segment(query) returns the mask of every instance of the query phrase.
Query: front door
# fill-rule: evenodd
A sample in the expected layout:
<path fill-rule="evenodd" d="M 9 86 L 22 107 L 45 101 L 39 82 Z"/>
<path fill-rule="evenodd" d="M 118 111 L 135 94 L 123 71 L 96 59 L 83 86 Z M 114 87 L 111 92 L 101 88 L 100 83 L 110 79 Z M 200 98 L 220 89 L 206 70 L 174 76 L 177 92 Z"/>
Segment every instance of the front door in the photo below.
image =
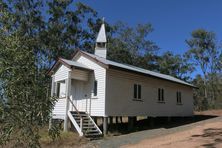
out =
<path fill-rule="evenodd" d="M 83 81 L 75 80 L 74 79 L 73 86 L 74 87 L 73 90 L 74 88 L 73 97 L 74 101 L 76 106 L 79 111 L 84 111 L 86 110 L 85 105 L 84 87 L 84 83 Z"/>

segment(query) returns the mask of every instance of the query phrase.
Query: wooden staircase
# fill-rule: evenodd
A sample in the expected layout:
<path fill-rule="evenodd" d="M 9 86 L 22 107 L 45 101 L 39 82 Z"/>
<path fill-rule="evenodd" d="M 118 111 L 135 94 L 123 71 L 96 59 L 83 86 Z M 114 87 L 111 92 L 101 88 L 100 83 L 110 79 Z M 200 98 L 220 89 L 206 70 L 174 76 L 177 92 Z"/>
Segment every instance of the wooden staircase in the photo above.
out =
<path fill-rule="evenodd" d="M 75 110 L 75 111 L 70 110 L 69 112 L 68 110 L 68 116 L 72 123 L 76 129 L 80 136 L 84 136 L 91 139 L 95 139 L 103 135 L 101 131 L 97 125 L 94 121 L 90 116 L 90 115 L 85 112 L 81 112 L 77 110 L 77 109 L 70 98 L 69 99 L 70 103 L 71 103 Z"/>
<path fill-rule="evenodd" d="M 74 119 L 78 125 L 82 130 L 81 130 L 84 136 L 90 138 L 96 138 L 101 136 L 102 134 L 101 130 L 98 127 L 91 117 L 86 113 L 84 112 L 79 112 L 79 114 L 75 111 L 70 111 L 71 114 Z"/>

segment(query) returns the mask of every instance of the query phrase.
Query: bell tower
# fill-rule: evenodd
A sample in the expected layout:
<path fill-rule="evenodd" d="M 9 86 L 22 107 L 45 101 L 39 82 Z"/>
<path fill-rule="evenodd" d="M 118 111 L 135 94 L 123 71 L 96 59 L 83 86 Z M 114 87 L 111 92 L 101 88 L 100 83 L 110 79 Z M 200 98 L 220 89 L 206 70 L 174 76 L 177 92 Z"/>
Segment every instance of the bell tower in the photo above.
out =
<path fill-rule="evenodd" d="M 106 58 L 107 54 L 107 50 L 106 45 L 107 47 L 107 41 L 105 27 L 104 20 L 103 18 L 103 22 L 100 28 L 96 41 L 95 51 L 95 55 L 100 56 L 98 57 Z"/>

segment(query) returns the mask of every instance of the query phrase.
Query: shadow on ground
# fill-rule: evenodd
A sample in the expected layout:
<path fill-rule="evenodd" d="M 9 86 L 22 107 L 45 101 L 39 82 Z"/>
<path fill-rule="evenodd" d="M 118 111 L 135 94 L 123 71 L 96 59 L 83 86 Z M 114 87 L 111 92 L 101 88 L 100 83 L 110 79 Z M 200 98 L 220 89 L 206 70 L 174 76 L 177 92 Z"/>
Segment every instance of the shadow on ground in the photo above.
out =
<path fill-rule="evenodd" d="M 108 128 L 110 135 L 117 136 L 131 133 L 146 130 L 153 129 L 164 128 L 168 129 L 169 128 L 173 128 L 197 122 L 202 121 L 213 118 L 217 117 L 218 116 L 204 115 L 196 115 L 192 117 L 172 117 L 169 122 L 169 118 L 163 117 L 151 118 L 141 119 L 135 122 L 133 128 L 129 129 L 129 127 L 128 122 L 120 123 L 116 123 L 110 124 L 108 125 L 109 129 Z M 214 134 L 212 133 L 207 133 L 207 130 L 205 135 L 202 136 L 207 136 L 207 134 Z M 219 141 L 222 139 L 216 139 Z M 99 127 L 102 129 L 102 126 Z M 220 134 L 222 134 L 221 132 Z"/>
<path fill-rule="evenodd" d="M 220 128 L 207 128 L 209 129 L 205 129 L 203 133 L 204 134 L 196 135 L 192 135 L 192 137 L 196 138 L 200 137 L 201 138 L 207 139 L 205 140 L 209 139 L 213 142 L 205 144 L 201 145 L 204 147 L 216 148 L 216 145 L 220 143 L 222 143 L 222 129 Z"/>

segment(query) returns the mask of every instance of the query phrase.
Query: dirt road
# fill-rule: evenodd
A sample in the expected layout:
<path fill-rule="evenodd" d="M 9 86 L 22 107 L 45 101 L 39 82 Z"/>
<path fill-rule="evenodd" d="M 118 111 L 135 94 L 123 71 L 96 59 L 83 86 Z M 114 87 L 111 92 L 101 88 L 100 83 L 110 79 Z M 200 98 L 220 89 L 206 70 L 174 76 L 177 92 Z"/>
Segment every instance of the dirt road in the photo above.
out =
<path fill-rule="evenodd" d="M 134 148 L 149 148 L 160 148 L 158 147 L 170 148 L 181 147 L 179 148 L 206 147 L 216 147 L 221 148 L 222 146 L 222 122 L 216 122 L 214 123 L 208 123 L 194 127 L 194 128 L 184 131 L 171 134 L 168 135 L 155 138 L 143 140 L 136 144 L 126 145 L 125 145 L 121 147 Z"/>
<path fill-rule="evenodd" d="M 197 116 L 204 117 L 203 119 L 188 123 L 179 125 L 177 125 L 162 127 L 161 126 L 157 128 L 144 130 L 119 136 L 111 137 L 102 140 L 96 141 L 96 145 L 98 145 L 98 147 L 105 148 L 109 147 L 110 148 L 122 147 L 125 148 L 127 147 L 134 148 L 173 148 L 177 147 L 182 148 L 204 147 L 217 148 L 222 148 L 222 110 L 213 110 L 209 111 L 195 113 Z M 210 118 L 204 118 L 208 116 L 213 116 Z"/>

